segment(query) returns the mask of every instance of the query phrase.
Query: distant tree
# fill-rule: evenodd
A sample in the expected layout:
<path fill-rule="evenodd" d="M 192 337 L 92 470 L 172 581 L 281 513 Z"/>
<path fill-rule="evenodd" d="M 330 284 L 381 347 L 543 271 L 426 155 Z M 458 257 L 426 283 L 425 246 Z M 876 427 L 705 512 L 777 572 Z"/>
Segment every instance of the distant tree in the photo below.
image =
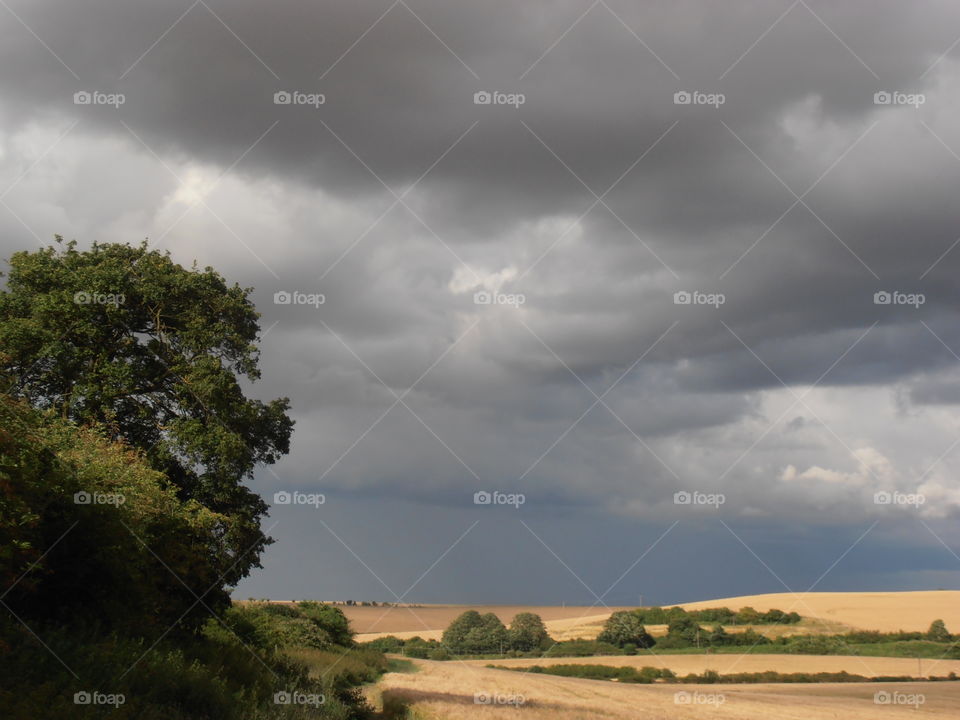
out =
<path fill-rule="evenodd" d="M 668 626 L 668 637 L 675 641 L 681 641 L 682 643 L 692 645 L 696 643 L 701 630 L 699 624 L 694 620 L 688 616 L 683 616 L 675 619 L 670 622 Z M 707 639 L 704 636 L 703 640 Z"/>
<path fill-rule="evenodd" d="M 927 632 L 927 639 L 938 642 L 948 642 L 952 640 L 952 636 L 946 627 L 944 621 L 941 619 L 936 619 L 931 624 Z"/>
<path fill-rule="evenodd" d="M 639 616 L 631 611 L 616 611 L 608 618 L 601 633 L 597 637 L 597 641 L 609 643 L 621 648 L 628 643 L 641 648 L 648 648 L 654 645 L 655 640 L 646 630 Z"/>
<path fill-rule="evenodd" d="M 467 640 L 469 633 L 481 627 L 483 623 L 480 614 L 475 610 L 468 610 L 463 613 L 453 620 L 443 633 L 441 642 L 451 652 L 458 654 L 469 652 L 467 648 Z"/>
<path fill-rule="evenodd" d="M 496 652 L 501 652 L 508 648 L 508 633 L 506 628 L 503 623 L 496 614 L 489 612 L 481 616 L 482 625 L 480 629 L 483 634 L 482 648 L 479 652 L 491 653 Z"/>
<path fill-rule="evenodd" d="M 726 631 L 722 624 L 717 624 L 713 630 L 709 635 L 707 639 L 711 646 L 722 646 L 731 644 L 731 636 Z"/>
<path fill-rule="evenodd" d="M 736 623 L 741 625 L 758 624 L 761 619 L 760 613 L 755 609 L 747 605 L 739 610 L 736 615 Z"/>
<path fill-rule="evenodd" d="M 445 630 L 442 637 L 442 645 L 455 654 L 475 654 L 498 653 L 508 648 L 508 633 L 502 622 L 494 613 L 487 613 L 481 616 L 476 610 L 468 610 L 456 618 Z"/>
<path fill-rule="evenodd" d="M 762 614 L 761 618 L 764 623 L 777 624 L 783 622 L 786 616 L 782 610 L 776 609 L 771 609 Z"/>
<path fill-rule="evenodd" d="M 527 652 L 536 649 L 545 649 L 552 642 L 540 616 L 533 613 L 526 612 L 517 614 L 512 620 L 508 633 L 508 642 L 511 649 Z"/>

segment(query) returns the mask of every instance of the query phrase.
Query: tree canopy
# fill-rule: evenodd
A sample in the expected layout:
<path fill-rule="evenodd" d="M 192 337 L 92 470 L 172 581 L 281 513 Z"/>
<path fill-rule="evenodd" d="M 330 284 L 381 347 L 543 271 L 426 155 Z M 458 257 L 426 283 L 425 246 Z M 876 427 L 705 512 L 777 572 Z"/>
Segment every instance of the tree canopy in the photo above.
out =
<path fill-rule="evenodd" d="M 58 237 L 56 246 L 12 255 L 6 290 L 0 292 L 0 377 L 10 394 L 76 423 L 101 425 L 110 440 L 122 440 L 143 452 L 148 464 L 172 482 L 181 501 L 195 501 L 216 515 L 216 566 L 226 585 L 233 585 L 259 563 L 259 555 L 269 540 L 259 528 L 267 507 L 262 498 L 244 485 L 258 464 L 275 462 L 288 451 L 292 425 L 287 397 L 265 402 L 247 397 L 241 383 L 258 380 L 259 315 L 248 297 L 251 289 L 228 284 L 214 269 L 178 266 L 168 254 L 141 245 L 95 244 L 85 252 Z"/>

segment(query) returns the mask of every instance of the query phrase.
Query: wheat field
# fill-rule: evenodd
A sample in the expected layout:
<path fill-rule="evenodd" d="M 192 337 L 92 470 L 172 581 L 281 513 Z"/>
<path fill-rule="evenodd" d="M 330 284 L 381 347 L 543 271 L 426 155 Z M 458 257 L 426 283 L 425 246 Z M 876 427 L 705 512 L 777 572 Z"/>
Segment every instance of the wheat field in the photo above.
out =
<path fill-rule="evenodd" d="M 438 662 L 417 660 L 415 673 L 389 673 L 378 685 L 373 695 L 408 704 L 416 720 L 495 720 L 501 718 L 528 720 L 609 720 L 613 718 L 635 718 L 645 720 L 687 720 L 695 718 L 721 718 L 725 720 L 837 720 L 881 720 L 901 718 L 956 718 L 960 702 L 960 683 L 928 682 L 896 684 L 892 683 L 711 685 L 634 685 L 497 670 L 455 661 Z M 919 710 L 909 704 L 876 704 L 875 693 L 897 693 L 899 698 L 908 699 L 913 693 L 923 695 Z M 677 702 L 675 693 L 685 693 L 690 702 Z M 498 699 L 501 703 L 477 703 L 477 699 Z"/>
<path fill-rule="evenodd" d="M 680 604 L 684 608 L 691 610 L 722 606 L 735 610 L 749 606 L 762 612 L 774 608 L 798 612 L 805 620 L 799 625 L 762 628 L 767 635 L 802 633 L 839 633 L 854 629 L 884 631 L 923 631 L 937 618 L 943 619 L 951 630 L 960 632 L 960 591 L 919 591 L 915 592 L 783 593 L 724 598 Z M 541 615 L 553 639 L 595 638 L 611 612 L 630 608 L 619 607 L 603 608 L 587 606 L 505 606 L 419 605 L 390 607 L 342 606 L 361 643 L 390 634 L 403 638 L 419 636 L 425 639 L 440 639 L 443 629 L 459 614 L 471 608 L 481 613 L 493 612 L 506 624 L 519 612 L 532 612 Z M 647 629 L 654 635 L 665 633 L 665 627 L 651 626 Z M 730 632 L 747 629 L 731 627 Z"/>

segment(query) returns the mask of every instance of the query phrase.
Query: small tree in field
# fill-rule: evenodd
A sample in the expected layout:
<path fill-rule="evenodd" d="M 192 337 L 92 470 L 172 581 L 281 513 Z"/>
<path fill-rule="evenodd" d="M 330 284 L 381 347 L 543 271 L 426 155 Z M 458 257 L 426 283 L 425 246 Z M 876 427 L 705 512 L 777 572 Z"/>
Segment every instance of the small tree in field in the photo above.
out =
<path fill-rule="evenodd" d="M 517 614 L 512 620 L 508 634 L 508 641 L 511 649 L 527 652 L 536 649 L 545 649 L 552 642 L 540 616 L 533 613 L 526 612 Z"/>
<path fill-rule="evenodd" d="M 443 633 L 441 643 L 452 652 L 458 654 L 469 652 L 467 648 L 467 640 L 469 632 L 479 629 L 482 625 L 481 615 L 476 610 L 468 610 L 453 620 Z"/>
<path fill-rule="evenodd" d="M 619 611 L 612 613 L 607 620 L 602 631 L 597 637 L 597 641 L 609 643 L 621 647 L 629 643 L 641 648 L 648 648 L 654 645 L 655 640 L 645 629 L 639 616 L 631 611 Z"/>
<path fill-rule="evenodd" d="M 948 642 L 952 640 L 952 636 L 946 627 L 944 621 L 941 619 L 936 619 L 931 624 L 927 632 L 927 639 L 938 642 Z"/>

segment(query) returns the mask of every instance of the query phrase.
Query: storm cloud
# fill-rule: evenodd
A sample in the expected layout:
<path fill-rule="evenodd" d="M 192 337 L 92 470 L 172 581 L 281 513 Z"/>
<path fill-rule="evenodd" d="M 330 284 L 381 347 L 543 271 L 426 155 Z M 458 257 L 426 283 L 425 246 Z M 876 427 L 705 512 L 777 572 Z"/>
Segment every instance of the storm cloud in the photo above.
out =
<path fill-rule="evenodd" d="M 731 540 L 729 593 L 784 589 L 747 551 L 809 545 L 781 575 L 791 585 L 812 582 L 866 530 L 861 547 L 824 585 L 862 589 L 957 585 L 960 569 L 944 548 L 959 546 L 960 487 L 955 478 L 958 422 L 960 177 L 960 8 L 949 2 L 537 2 L 130 2 L 7 2 L 0 5 L 0 241 L 5 254 L 47 243 L 56 232 L 81 242 L 150 240 L 183 263 L 209 264 L 253 291 L 263 318 L 263 378 L 250 392 L 291 397 L 297 425 L 292 454 L 254 482 L 267 499 L 283 489 L 326 493 L 323 507 L 274 506 L 277 542 L 245 592 L 278 596 L 389 594 L 355 558 L 418 575 L 468 528 L 473 528 L 413 595 L 425 600 L 471 600 L 469 572 L 511 547 L 517 567 L 493 600 L 550 602 L 576 577 L 527 577 L 525 563 L 555 563 L 546 545 L 578 567 L 604 588 L 675 520 L 679 523 L 657 553 L 697 565 L 696 547 Z M 697 598 L 712 586 L 691 576 L 642 591 L 663 601 Z M 475 506 L 474 492 L 498 490 L 527 498 L 519 509 Z M 317 584 L 301 568 L 318 546 Z M 617 597 L 627 603 L 639 590 L 630 575 Z"/>

